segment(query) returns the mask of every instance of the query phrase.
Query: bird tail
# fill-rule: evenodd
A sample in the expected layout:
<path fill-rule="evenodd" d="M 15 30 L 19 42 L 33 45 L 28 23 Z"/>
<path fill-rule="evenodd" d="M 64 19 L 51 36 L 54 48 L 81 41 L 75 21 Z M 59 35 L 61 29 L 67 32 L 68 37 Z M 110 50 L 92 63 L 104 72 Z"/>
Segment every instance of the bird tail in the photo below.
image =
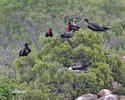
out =
<path fill-rule="evenodd" d="M 103 29 L 108 30 L 112 29 L 113 28 L 103 27 Z"/>

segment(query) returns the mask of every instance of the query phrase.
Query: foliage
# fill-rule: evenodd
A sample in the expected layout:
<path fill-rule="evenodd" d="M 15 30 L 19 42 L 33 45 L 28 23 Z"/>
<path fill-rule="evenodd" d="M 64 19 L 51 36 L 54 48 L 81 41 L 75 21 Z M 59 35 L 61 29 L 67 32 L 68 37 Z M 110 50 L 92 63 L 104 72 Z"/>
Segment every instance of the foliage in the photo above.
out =
<path fill-rule="evenodd" d="M 30 75 L 31 80 L 25 81 L 30 85 L 26 88 L 27 92 L 26 98 L 30 98 L 30 100 L 33 100 L 34 98 L 46 100 L 52 99 L 53 100 L 57 100 L 65 98 L 69 98 L 74 99 L 81 95 L 85 93 L 96 93 L 100 90 L 104 88 L 106 88 L 111 89 L 113 81 L 119 81 L 123 85 L 125 80 L 124 75 L 124 66 L 121 61 L 119 57 L 116 55 L 106 51 L 102 51 L 103 47 L 101 43 L 103 39 L 101 34 L 94 32 L 86 30 L 81 30 L 73 34 L 75 35 L 71 39 L 53 38 L 46 38 L 45 39 L 43 35 L 41 35 L 40 39 L 42 47 L 41 51 L 36 54 L 37 57 L 28 56 L 28 57 L 17 58 L 14 65 L 17 67 L 19 72 L 20 72 L 22 67 L 23 73 L 24 74 L 20 74 L 21 77 L 25 74 L 28 79 Z M 86 69 L 87 73 L 83 72 L 77 74 L 73 71 L 68 70 L 67 68 L 71 66 L 73 63 L 77 63 L 78 61 L 79 63 L 86 62 L 86 63 L 90 62 L 93 64 Z M 27 70 L 30 69 L 30 74 L 28 71 L 24 71 L 25 66 Z M 24 81 L 20 81 L 21 84 Z M 24 63 L 22 65 L 22 62 L 26 62 Z"/>
<path fill-rule="evenodd" d="M 125 95 L 125 87 L 123 87 L 121 86 L 117 91 L 113 91 L 114 94 L 121 95 Z"/>
<path fill-rule="evenodd" d="M 0 100 L 11 100 L 13 95 L 12 93 L 15 89 L 16 86 L 15 83 L 13 83 L 10 79 L 6 78 L 0 78 Z"/>
<path fill-rule="evenodd" d="M 16 69 L 18 70 L 18 74 L 21 76 L 18 78 L 18 82 L 24 82 L 24 81 L 28 82 L 34 78 L 35 77 L 34 74 L 35 76 L 35 72 L 32 71 L 31 68 L 34 67 L 35 61 L 34 59 L 36 58 L 33 56 L 28 56 L 26 57 L 21 57 L 17 59 L 15 59 L 14 63 L 17 68 Z"/>

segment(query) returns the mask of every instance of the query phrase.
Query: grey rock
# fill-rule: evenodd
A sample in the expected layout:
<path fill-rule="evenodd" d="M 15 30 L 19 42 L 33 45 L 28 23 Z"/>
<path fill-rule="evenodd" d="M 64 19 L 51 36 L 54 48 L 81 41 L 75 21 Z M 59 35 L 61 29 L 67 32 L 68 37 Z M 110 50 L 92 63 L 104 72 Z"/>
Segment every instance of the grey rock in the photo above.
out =
<path fill-rule="evenodd" d="M 77 100 L 97 100 L 97 95 L 91 94 L 86 94 L 84 95 L 83 95 L 76 99 Z"/>

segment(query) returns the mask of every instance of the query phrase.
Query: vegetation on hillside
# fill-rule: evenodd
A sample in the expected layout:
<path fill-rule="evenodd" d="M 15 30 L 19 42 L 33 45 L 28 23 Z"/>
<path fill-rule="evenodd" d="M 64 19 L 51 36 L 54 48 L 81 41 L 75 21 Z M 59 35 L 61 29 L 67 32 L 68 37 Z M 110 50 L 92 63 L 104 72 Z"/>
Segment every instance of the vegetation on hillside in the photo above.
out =
<path fill-rule="evenodd" d="M 125 34 L 125 0 L 0 0 L 0 65 L 0 78 L 4 76 L 8 77 L 7 79 L 3 79 L 0 82 L 0 99 L 7 100 L 13 96 L 12 92 L 15 88 L 13 82 L 18 85 L 17 89 L 27 91 L 26 98 L 28 100 L 34 100 L 34 98 L 37 100 L 60 100 L 64 98 L 69 98 L 74 99 L 81 95 L 85 93 L 97 93 L 100 89 L 105 88 L 112 89 L 112 83 L 115 81 L 119 82 L 122 86 L 120 90 L 116 93 L 120 94 L 124 94 L 125 84 L 125 65 L 121 61 L 119 55 L 113 53 L 124 53 L 125 49 L 125 40 L 124 42 Z M 65 26 L 68 21 L 72 21 L 75 17 L 77 19 L 81 28 L 78 32 L 74 33 L 73 38 L 69 39 L 62 39 L 55 36 L 65 31 Z M 86 25 L 83 20 L 85 18 L 89 18 L 91 22 L 93 22 L 103 26 L 107 26 L 113 28 L 108 31 L 103 33 L 99 32 L 94 32 L 87 30 Z M 71 64 L 81 62 L 92 63 L 92 65 L 85 69 L 83 73 L 77 74 L 72 71 L 70 71 L 67 69 L 73 65 Z M 22 57 L 18 58 L 19 50 L 23 48 L 23 46 L 26 42 L 30 43 L 32 51 L 30 55 L 26 57 Z M 44 35 L 49 27 L 53 28 L 54 38 L 45 38 Z M 24 95 L 19 95 L 19 98 L 23 100 L 24 99 Z M 12 79 L 15 81 L 9 81 Z"/>
<path fill-rule="evenodd" d="M 0 100 L 12 100 L 13 96 L 14 96 L 13 91 L 15 90 L 16 86 L 16 84 L 14 82 L 13 83 L 11 79 L 5 78 L 0 78 Z"/>
<path fill-rule="evenodd" d="M 26 98 L 32 100 L 34 100 L 34 98 L 37 98 L 37 100 L 42 100 L 40 99 L 47 100 L 60 100 L 66 98 L 70 98 L 73 100 L 79 96 L 86 93 L 96 93 L 100 91 L 98 90 L 105 88 L 112 89 L 112 83 L 115 81 L 121 82 L 122 86 L 125 86 L 125 79 L 124 75 L 125 71 L 125 67 L 122 63 L 118 55 L 115 55 L 111 53 L 106 51 L 102 51 L 103 49 L 103 45 L 101 44 L 103 40 L 102 35 L 98 33 L 86 30 L 81 30 L 73 34 L 75 35 L 71 39 L 51 38 L 45 38 L 42 34 L 40 38 L 42 47 L 41 51 L 39 52 L 35 55 L 33 55 L 26 57 L 17 58 L 14 63 L 14 64 L 17 68 L 18 72 L 20 73 L 20 77 L 18 77 L 18 80 L 19 84 L 24 84 L 26 81 L 26 83 L 23 88 L 28 91 L 27 92 Z M 67 69 L 74 63 L 78 63 L 76 62 L 92 62 L 92 65 L 88 67 L 82 72 L 78 74 L 74 73 L 74 71 L 71 71 Z"/>

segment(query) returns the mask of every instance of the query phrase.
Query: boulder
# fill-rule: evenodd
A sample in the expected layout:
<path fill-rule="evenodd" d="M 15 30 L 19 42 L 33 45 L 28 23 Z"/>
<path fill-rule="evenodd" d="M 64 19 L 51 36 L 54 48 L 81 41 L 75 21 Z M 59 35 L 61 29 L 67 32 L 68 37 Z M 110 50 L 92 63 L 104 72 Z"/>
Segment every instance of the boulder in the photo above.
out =
<path fill-rule="evenodd" d="M 97 94 L 101 97 L 112 94 L 113 93 L 109 90 L 107 89 L 103 89 Z"/>
<path fill-rule="evenodd" d="M 125 100 L 125 96 L 119 96 L 119 99 L 117 100 Z"/>
<path fill-rule="evenodd" d="M 106 95 L 98 99 L 99 100 L 119 100 L 117 95 L 109 94 L 111 95 Z"/>
<path fill-rule="evenodd" d="M 97 95 L 91 94 L 86 94 L 84 95 L 83 95 L 76 99 L 77 100 L 97 100 Z"/>
<path fill-rule="evenodd" d="M 114 82 L 113 85 L 113 89 L 114 91 L 118 91 L 120 86 L 121 86 L 121 84 L 117 82 Z"/>
<path fill-rule="evenodd" d="M 94 94 L 87 94 L 83 95 L 76 99 L 77 100 L 125 100 L 125 96 L 120 96 L 112 94 L 113 93 L 109 90 L 107 89 L 102 89 L 98 94 L 98 96 Z"/>
<path fill-rule="evenodd" d="M 112 93 L 110 90 L 106 89 L 103 89 L 97 94 L 101 97 L 97 100 L 118 100 L 118 96 L 113 94 Z"/>

